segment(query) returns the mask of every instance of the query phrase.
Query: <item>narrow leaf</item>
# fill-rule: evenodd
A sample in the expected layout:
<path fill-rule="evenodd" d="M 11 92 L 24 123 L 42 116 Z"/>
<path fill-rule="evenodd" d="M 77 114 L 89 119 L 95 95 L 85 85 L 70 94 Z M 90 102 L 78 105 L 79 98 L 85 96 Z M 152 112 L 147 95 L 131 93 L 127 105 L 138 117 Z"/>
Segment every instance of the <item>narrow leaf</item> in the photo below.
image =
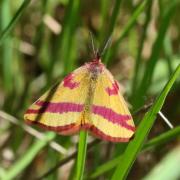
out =
<path fill-rule="evenodd" d="M 15 163 L 13 165 L 11 168 L 7 170 L 4 177 L 2 177 L 3 180 L 7 180 L 16 179 L 17 175 L 23 171 L 33 160 L 37 154 L 38 154 L 41 149 L 47 145 L 47 143 L 53 139 L 54 139 L 55 135 L 54 133 L 50 132 L 48 133 L 46 133 L 44 140 L 40 140 L 36 139 L 34 143 L 32 145 L 20 159 Z"/>
<path fill-rule="evenodd" d="M 135 138 L 131 141 L 127 147 L 123 156 L 112 177 L 112 180 L 116 180 L 117 179 L 121 180 L 126 179 L 126 178 L 131 167 L 141 149 L 146 138 L 149 132 L 152 127 L 155 120 L 158 112 L 159 112 L 163 105 L 166 97 L 176 79 L 179 76 L 180 72 L 180 64 L 176 69 L 174 73 L 169 81 L 166 85 L 150 110 L 146 113 L 137 130 L 135 134 Z"/>
<path fill-rule="evenodd" d="M 87 146 L 87 139 L 88 133 L 85 131 L 80 131 L 79 140 L 78 153 L 77 160 L 77 164 L 76 169 L 77 167 L 76 176 L 76 180 L 82 180 L 83 178 L 84 169 L 85 165 L 86 154 Z"/>
<path fill-rule="evenodd" d="M 162 145 L 177 137 L 178 136 L 180 136 L 180 127 L 176 127 L 176 128 L 170 130 L 164 133 L 163 133 L 157 137 L 154 138 L 150 140 L 144 145 L 142 149 L 143 151 L 148 149 L 150 148 L 154 148 L 154 147 Z M 91 178 L 96 178 L 102 174 L 106 173 L 106 172 L 111 170 L 112 169 L 116 167 L 121 160 L 122 159 L 122 155 L 119 156 L 114 158 L 115 159 L 109 160 L 109 161 L 105 163 L 100 166 L 98 166 L 93 174 L 90 175 Z"/>
<path fill-rule="evenodd" d="M 167 180 L 176 180 L 180 178 L 180 171 L 178 167 L 179 167 L 180 157 L 180 146 L 178 146 L 165 156 L 161 161 L 161 162 L 156 165 L 153 169 L 143 180 Z"/>
<path fill-rule="evenodd" d="M 7 26 L 2 32 L 0 35 L 0 44 L 2 43 L 5 38 L 9 33 L 11 30 L 16 24 L 18 20 L 24 11 L 31 1 L 32 0 L 25 0 L 19 8 L 10 22 Z"/>

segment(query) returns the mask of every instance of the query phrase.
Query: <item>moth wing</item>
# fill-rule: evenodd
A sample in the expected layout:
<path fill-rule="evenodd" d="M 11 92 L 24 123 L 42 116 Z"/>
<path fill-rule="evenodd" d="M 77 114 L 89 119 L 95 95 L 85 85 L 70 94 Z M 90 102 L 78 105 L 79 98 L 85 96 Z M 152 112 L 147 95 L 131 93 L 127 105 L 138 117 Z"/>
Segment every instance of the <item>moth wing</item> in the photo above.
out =
<path fill-rule="evenodd" d="M 125 101 L 123 97 L 120 93 L 119 86 L 118 82 L 114 80 L 113 76 L 111 74 L 108 70 L 104 68 L 103 71 L 98 77 L 94 94 L 94 98 L 92 108 L 91 120 L 93 125 L 90 130 L 96 136 L 100 138 L 108 141 L 119 142 L 127 142 L 132 136 L 134 134 L 135 128 L 132 117 L 128 109 Z"/>
<path fill-rule="evenodd" d="M 84 67 L 81 67 L 76 70 L 68 75 L 64 79 L 61 83 L 56 85 L 39 98 L 36 102 L 31 105 L 29 109 L 25 112 L 24 118 L 28 123 L 37 124 L 42 127 L 46 129 L 55 131 L 60 134 L 67 135 L 72 134 L 76 132 L 80 129 L 81 120 L 81 116 L 83 109 L 85 98 L 87 94 L 88 82 L 89 77 L 87 71 Z"/>

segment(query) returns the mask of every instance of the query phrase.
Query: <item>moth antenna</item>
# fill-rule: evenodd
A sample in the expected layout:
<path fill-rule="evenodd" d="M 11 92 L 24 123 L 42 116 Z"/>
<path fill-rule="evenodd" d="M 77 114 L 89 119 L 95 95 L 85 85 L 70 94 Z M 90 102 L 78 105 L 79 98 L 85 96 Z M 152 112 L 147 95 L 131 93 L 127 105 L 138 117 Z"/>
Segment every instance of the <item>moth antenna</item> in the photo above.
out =
<path fill-rule="evenodd" d="M 97 48 L 96 51 L 96 57 L 99 61 L 101 57 L 101 54 L 99 48 Z"/>
<path fill-rule="evenodd" d="M 109 45 L 112 41 L 112 36 L 110 36 L 105 43 L 104 48 L 103 48 L 101 53 L 100 54 L 101 57 L 105 52 L 105 51 Z"/>
<path fill-rule="evenodd" d="M 91 39 L 91 44 L 94 56 L 96 57 L 96 53 L 95 49 L 94 42 L 93 34 L 90 32 L 89 31 Z"/>

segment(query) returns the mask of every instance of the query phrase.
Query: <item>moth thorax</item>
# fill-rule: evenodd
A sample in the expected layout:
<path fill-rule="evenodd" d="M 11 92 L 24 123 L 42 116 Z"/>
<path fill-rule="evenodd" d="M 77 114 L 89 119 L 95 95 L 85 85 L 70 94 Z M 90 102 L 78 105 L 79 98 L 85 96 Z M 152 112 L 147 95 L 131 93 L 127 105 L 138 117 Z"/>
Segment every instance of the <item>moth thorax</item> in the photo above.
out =
<path fill-rule="evenodd" d="M 96 75 L 96 76 L 101 73 L 104 65 L 100 62 L 98 61 L 93 61 L 89 63 L 88 62 L 87 67 L 90 72 L 91 73 Z"/>
<path fill-rule="evenodd" d="M 96 66 L 94 67 L 93 67 L 92 71 L 91 69 L 92 74 L 96 74 L 96 75 L 100 74 L 102 70 L 101 67 L 97 66 Z"/>

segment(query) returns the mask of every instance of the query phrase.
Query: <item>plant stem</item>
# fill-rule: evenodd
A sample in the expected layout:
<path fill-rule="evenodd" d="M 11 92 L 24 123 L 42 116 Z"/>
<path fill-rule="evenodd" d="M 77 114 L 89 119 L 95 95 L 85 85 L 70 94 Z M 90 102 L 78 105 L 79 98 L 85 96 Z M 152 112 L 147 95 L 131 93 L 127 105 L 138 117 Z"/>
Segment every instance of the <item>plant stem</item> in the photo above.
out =
<path fill-rule="evenodd" d="M 77 164 L 76 169 L 77 167 L 76 174 L 76 180 L 82 180 L 83 178 L 84 169 L 85 165 L 86 154 L 87 146 L 87 142 L 88 132 L 86 131 L 80 131 L 79 137 L 78 152 L 77 160 Z"/>

